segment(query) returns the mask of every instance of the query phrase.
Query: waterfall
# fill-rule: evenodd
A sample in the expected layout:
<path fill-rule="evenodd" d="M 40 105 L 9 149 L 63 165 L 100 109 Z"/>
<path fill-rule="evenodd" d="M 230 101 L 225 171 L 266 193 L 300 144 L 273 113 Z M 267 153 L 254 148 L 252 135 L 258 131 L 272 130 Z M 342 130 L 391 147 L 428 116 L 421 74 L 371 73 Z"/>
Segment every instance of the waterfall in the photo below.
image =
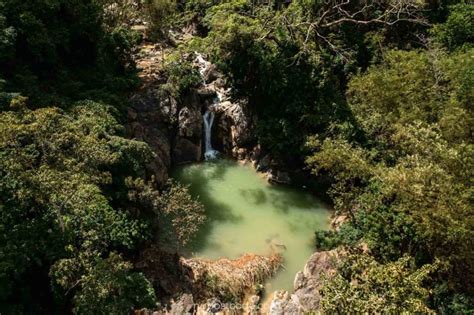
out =
<path fill-rule="evenodd" d="M 196 52 L 195 51 L 196 57 L 196 61 L 198 65 L 199 70 L 201 77 L 203 80 L 204 82 L 204 76 L 207 70 L 210 68 L 211 64 L 209 61 L 205 60 L 203 56 L 200 53 Z M 203 81 L 204 85 L 206 85 L 205 81 L 204 83 Z"/>
<path fill-rule="evenodd" d="M 213 149 L 211 141 L 212 131 L 212 127 L 214 120 L 215 115 L 214 112 L 207 110 L 203 116 L 204 125 L 205 147 L 205 152 L 204 154 L 205 160 L 212 160 L 217 158 L 219 152 Z"/>
<path fill-rule="evenodd" d="M 207 109 L 203 116 L 204 130 L 204 139 L 205 151 L 204 156 L 205 160 L 212 160 L 217 158 L 219 152 L 213 149 L 211 140 L 212 136 L 212 128 L 215 116 L 215 114 L 213 111 L 213 107 L 219 106 L 222 101 L 223 97 L 223 93 L 214 87 L 217 96 L 214 100 L 212 105 Z M 211 84 L 206 83 L 204 79 L 205 74 L 212 64 L 205 59 L 199 52 L 195 52 L 196 56 L 196 62 L 198 66 L 201 76 L 203 80 L 203 85 L 208 88 Z"/>

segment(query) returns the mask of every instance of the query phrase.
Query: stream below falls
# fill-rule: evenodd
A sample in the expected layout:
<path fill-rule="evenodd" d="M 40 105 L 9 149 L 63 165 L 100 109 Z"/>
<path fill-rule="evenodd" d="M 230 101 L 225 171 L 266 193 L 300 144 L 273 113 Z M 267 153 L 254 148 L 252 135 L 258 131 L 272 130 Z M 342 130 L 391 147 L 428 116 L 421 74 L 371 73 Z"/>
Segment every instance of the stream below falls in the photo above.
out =
<path fill-rule="evenodd" d="M 174 171 L 173 177 L 180 182 L 190 186 L 190 192 L 194 197 L 198 197 L 206 209 L 207 221 L 187 249 L 195 257 L 214 259 L 226 257 L 232 259 L 246 253 L 269 255 L 274 248 L 281 252 L 284 258 L 284 266 L 266 285 L 267 292 L 278 290 L 292 290 L 294 277 L 298 271 L 302 270 L 307 260 L 314 251 L 314 234 L 316 230 L 329 228 L 330 210 L 311 194 L 303 190 L 285 186 L 271 185 L 250 166 L 242 165 L 234 161 L 222 159 L 204 163 L 182 166 Z"/>

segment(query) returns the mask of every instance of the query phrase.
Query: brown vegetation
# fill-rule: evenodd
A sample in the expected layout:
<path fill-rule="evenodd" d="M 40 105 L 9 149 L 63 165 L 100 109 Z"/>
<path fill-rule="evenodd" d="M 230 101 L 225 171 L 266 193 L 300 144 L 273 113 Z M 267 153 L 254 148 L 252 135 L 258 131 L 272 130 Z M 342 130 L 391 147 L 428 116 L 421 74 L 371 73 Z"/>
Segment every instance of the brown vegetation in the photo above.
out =
<path fill-rule="evenodd" d="M 282 263 L 282 258 L 279 254 L 274 254 L 268 257 L 252 254 L 246 254 L 237 259 L 233 260 L 224 258 L 216 260 L 209 260 L 197 258 L 186 259 L 182 257 L 180 261 L 183 269 L 192 285 L 195 292 L 200 296 L 204 298 L 208 296 L 220 296 L 221 298 L 230 300 L 241 297 L 246 293 L 253 289 L 257 284 L 262 283 L 276 272 Z"/>

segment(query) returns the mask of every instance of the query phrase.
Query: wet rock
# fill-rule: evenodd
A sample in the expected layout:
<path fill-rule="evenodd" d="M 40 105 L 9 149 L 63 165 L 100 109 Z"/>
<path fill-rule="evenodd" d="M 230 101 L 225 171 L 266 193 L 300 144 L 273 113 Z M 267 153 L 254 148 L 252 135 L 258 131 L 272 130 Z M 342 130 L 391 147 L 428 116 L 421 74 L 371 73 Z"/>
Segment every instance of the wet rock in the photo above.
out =
<path fill-rule="evenodd" d="M 296 275 L 294 281 L 294 290 L 298 290 L 304 287 L 305 283 L 305 277 L 303 273 L 304 272 L 299 271 Z"/>
<path fill-rule="evenodd" d="M 288 173 L 283 171 L 275 170 L 277 171 L 273 170 L 269 172 L 268 177 L 267 177 L 269 182 L 273 183 L 284 184 L 289 184 L 291 183 L 291 179 Z"/>
<path fill-rule="evenodd" d="M 243 148 L 234 147 L 232 151 L 232 156 L 239 160 L 244 160 L 247 156 L 247 149 Z"/>
<path fill-rule="evenodd" d="M 269 155 L 265 155 L 262 159 L 259 160 L 256 169 L 257 171 L 262 172 L 268 170 L 270 166 L 271 160 L 270 156 Z"/>
<path fill-rule="evenodd" d="M 196 92 L 203 100 L 216 97 L 216 90 L 211 87 L 207 86 L 203 86 L 199 88 L 198 88 Z"/>
<path fill-rule="evenodd" d="M 226 80 L 222 77 L 221 76 L 217 78 L 212 84 L 213 84 L 215 88 L 219 89 L 223 89 L 225 88 L 227 84 Z"/>
<path fill-rule="evenodd" d="M 257 164 L 261 156 L 262 152 L 261 147 L 260 145 L 257 145 L 250 151 L 249 158 L 254 164 L 255 165 Z"/>

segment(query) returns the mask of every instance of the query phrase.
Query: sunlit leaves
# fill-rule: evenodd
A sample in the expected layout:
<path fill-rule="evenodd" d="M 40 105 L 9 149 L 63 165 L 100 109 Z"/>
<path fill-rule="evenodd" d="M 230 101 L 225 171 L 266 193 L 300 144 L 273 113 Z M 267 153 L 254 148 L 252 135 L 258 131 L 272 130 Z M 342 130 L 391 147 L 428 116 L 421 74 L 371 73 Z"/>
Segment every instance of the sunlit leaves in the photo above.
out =
<path fill-rule="evenodd" d="M 322 296 L 321 307 L 324 313 L 331 314 L 359 313 L 364 314 L 411 314 L 415 313 L 430 314 L 436 313 L 426 306 L 429 296 L 429 291 L 423 287 L 423 281 L 427 279 L 430 273 L 436 270 L 436 265 L 425 265 L 413 272 L 412 268 L 413 262 L 409 257 L 405 256 L 394 262 L 383 264 L 378 263 L 370 256 L 366 254 L 351 254 L 339 268 L 339 272 L 332 278 L 326 280 L 321 292 Z"/>
<path fill-rule="evenodd" d="M 104 194 L 104 188 L 115 183 L 120 190 L 120 182 L 114 180 L 113 169 L 121 165 L 135 165 L 122 174 L 139 175 L 142 166 L 152 154 L 150 149 L 143 143 L 118 137 L 121 128 L 106 106 L 91 102 L 81 102 L 68 112 L 55 108 L 43 108 L 32 111 L 23 106 L 16 111 L 2 112 L 0 122 L 0 186 L 2 210 L 0 220 L 1 251 L 5 258 L 0 271 L 0 281 L 5 282 L 6 287 L 13 286 L 27 270 L 34 267 L 49 268 L 48 263 L 58 262 L 52 275 L 66 291 L 74 289 L 77 307 L 96 307 L 112 308 L 133 306 L 132 300 L 139 302 L 145 300 L 132 298 L 114 292 L 120 288 L 129 290 L 142 288 L 147 285 L 142 276 L 129 272 L 131 265 L 123 260 L 123 270 L 108 270 L 107 263 L 120 263 L 116 261 L 102 260 L 101 256 L 113 249 L 134 249 L 138 244 L 151 236 L 146 219 L 137 219 L 124 208 L 112 208 L 111 197 Z M 118 287 L 104 296 L 104 304 L 93 306 L 90 299 L 97 294 L 106 278 L 100 278 L 102 272 L 109 272 L 111 277 L 126 277 L 125 283 L 113 283 Z M 62 279 L 67 273 L 67 266 L 75 266 L 71 276 L 77 279 L 83 277 L 93 277 L 93 283 L 66 284 Z M 109 295 L 115 295 L 113 302 L 105 303 Z"/>

